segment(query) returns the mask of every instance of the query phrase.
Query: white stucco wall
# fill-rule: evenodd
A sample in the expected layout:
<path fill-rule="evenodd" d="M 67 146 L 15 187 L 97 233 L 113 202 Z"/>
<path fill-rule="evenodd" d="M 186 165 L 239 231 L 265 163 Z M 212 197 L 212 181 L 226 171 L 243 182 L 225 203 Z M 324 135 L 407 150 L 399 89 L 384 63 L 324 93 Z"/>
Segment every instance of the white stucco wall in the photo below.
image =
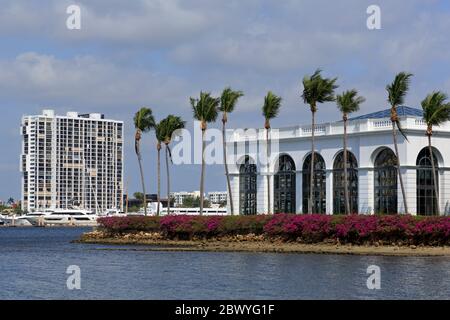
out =
<path fill-rule="evenodd" d="M 348 144 L 348 150 L 353 153 L 358 162 L 359 185 L 358 189 L 359 197 L 359 212 L 365 214 L 374 214 L 374 161 L 379 152 L 386 147 L 394 151 L 390 122 L 382 119 L 366 120 L 349 124 Z M 294 161 L 296 168 L 296 203 L 297 213 L 302 213 L 302 174 L 304 161 L 311 151 L 311 139 L 302 126 L 280 129 L 279 151 L 273 155 L 268 174 L 266 167 L 258 163 L 258 177 L 257 212 L 262 213 L 267 213 L 267 188 L 266 175 L 269 174 L 271 178 L 271 204 L 273 213 L 274 198 L 273 177 L 276 171 L 278 157 L 283 154 L 289 155 Z M 407 134 L 409 143 L 397 132 L 399 153 L 402 168 L 401 172 L 405 185 L 407 201 L 410 213 L 415 214 L 417 209 L 416 198 L 416 163 L 419 152 L 428 145 L 425 128 L 417 119 L 411 118 L 402 119 L 402 126 Z M 333 210 L 333 167 L 334 159 L 343 148 L 342 123 L 334 123 L 322 128 L 315 138 L 315 152 L 319 153 L 324 159 L 327 171 L 326 195 L 327 193 L 327 213 L 331 214 Z M 437 155 L 440 169 L 439 174 L 440 204 L 442 212 L 450 212 L 450 165 L 447 159 L 450 159 L 450 124 L 436 128 L 432 141 L 434 147 L 440 151 Z M 233 194 L 237 212 L 239 207 L 239 190 L 238 165 L 233 165 L 230 171 L 233 175 Z M 398 184 L 398 213 L 404 213 L 403 199 L 399 180 Z M 227 145 L 229 154 L 233 154 L 235 150 L 233 141 L 243 141 L 242 136 L 236 137 L 231 136 L 230 141 Z M 235 159 L 243 159 L 244 153 L 235 154 Z"/>

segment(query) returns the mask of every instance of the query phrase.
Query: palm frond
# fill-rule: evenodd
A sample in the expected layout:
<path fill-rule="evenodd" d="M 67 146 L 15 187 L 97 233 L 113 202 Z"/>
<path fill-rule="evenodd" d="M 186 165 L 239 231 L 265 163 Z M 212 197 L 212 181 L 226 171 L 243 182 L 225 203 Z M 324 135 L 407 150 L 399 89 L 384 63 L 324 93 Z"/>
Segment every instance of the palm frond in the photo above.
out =
<path fill-rule="evenodd" d="M 269 91 L 265 97 L 264 99 L 264 103 L 262 109 L 262 113 L 265 119 L 268 120 L 275 118 L 278 115 L 281 104 L 282 98 Z"/>
<path fill-rule="evenodd" d="M 220 98 L 216 98 L 212 97 L 210 93 L 200 92 L 200 98 L 190 98 L 190 102 L 192 107 L 193 113 L 194 118 L 200 121 L 209 122 L 215 122 L 217 118 L 218 114 L 218 107 L 220 102 Z"/>
<path fill-rule="evenodd" d="M 172 115 L 168 115 L 165 119 L 161 120 L 160 125 L 161 134 L 162 140 L 165 144 L 169 144 L 173 138 L 174 134 L 177 134 L 179 130 L 184 128 L 185 126 L 185 121 L 183 121 L 181 117 Z"/>
<path fill-rule="evenodd" d="M 448 98 L 446 94 L 439 91 L 435 91 L 428 95 L 421 103 L 423 111 L 423 117 L 425 121 L 429 127 L 438 126 L 443 123 L 450 120 L 450 104 L 445 102 Z"/>
<path fill-rule="evenodd" d="M 401 134 L 405 139 L 405 140 L 409 142 L 409 140 L 406 135 L 406 134 L 403 130 L 403 128 L 402 128 L 399 120 L 396 120 L 395 123 L 398 129 Z"/>
<path fill-rule="evenodd" d="M 161 121 L 155 125 L 155 134 L 157 141 L 161 143 L 162 142 L 164 141 L 165 135 L 164 128 L 165 130 L 163 121 Z"/>
<path fill-rule="evenodd" d="M 303 101 L 307 104 L 311 106 L 316 106 L 317 103 L 321 103 L 335 101 L 334 90 L 338 88 L 338 85 L 336 85 L 337 78 L 329 79 L 331 78 L 323 78 L 321 74 L 322 70 L 318 69 L 310 76 L 305 76 L 302 81 L 303 85 L 303 90 L 302 95 Z"/>
<path fill-rule="evenodd" d="M 144 107 L 137 111 L 133 119 L 135 128 L 138 129 L 143 132 L 147 132 L 154 128 L 155 124 L 155 120 L 151 109 L 149 108 Z"/>
<path fill-rule="evenodd" d="M 244 95 L 242 91 L 233 91 L 230 87 L 226 87 L 223 91 L 220 98 L 220 105 L 219 110 L 222 112 L 231 113 L 234 109 L 237 103 L 238 99 Z"/>
<path fill-rule="evenodd" d="M 358 111 L 360 106 L 365 100 L 365 98 L 361 96 L 358 96 L 358 91 L 354 89 L 346 91 L 341 94 L 343 95 L 337 95 L 336 98 L 338 109 L 344 114 L 349 114 Z"/>
<path fill-rule="evenodd" d="M 390 84 L 385 87 L 388 93 L 388 101 L 392 107 L 396 107 L 404 104 L 404 99 L 409 89 L 410 84 L 410 80 L 413 75 L 411 73 L 401 72 L 396 75 L 394 81 Z"/>

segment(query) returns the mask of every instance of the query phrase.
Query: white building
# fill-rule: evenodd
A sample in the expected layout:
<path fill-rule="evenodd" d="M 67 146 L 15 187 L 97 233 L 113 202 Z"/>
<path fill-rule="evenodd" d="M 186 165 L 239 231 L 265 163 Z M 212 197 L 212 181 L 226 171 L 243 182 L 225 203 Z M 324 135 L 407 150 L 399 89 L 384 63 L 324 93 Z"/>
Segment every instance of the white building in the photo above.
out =
<path fill-rule="evenodd" d="M 222 203 L 227 202 L 228 193 L 225 191 L 212 191 L 214 192 L 209 192 L 207 193 L 207 197 L 211 204 L 218 204 Z"/>
<path fill-rule="evenodd" d="M 200 197 L 200 191 L 194 191 L 190 192 L 183 191 L 179 192 L 172 192 L 170 193 L 170 197 L 174 199 L 174 206 L 178 207 L 183 205 L 184 201 L 184 199 L 189 198 L 195 198 Z"/>
<path fill-rule="evenodd" d="M 267 191 L 267 176 L 270 184 L 271 212 L 302 213 L 308 212 L 308 200 L 310 183 L 311 139 L 311 125 L 302 125 L 278 129 L 279 150 L 272 155 L 268 165 L 257 160 L 257 152 L 251 152 L 253 146 L 265 140 L 264 130 L 256 133 L 229 131 L 227 139 L 231 178 L 231 190 L 236 213 L 247 214 L 266 213 L 268 209 Z M 384 213 L 404 213 L 403 201 L 396 166 L 396 160 L 392 138 L 392 125 L 390 119 L 390 109 L 350 119 L 348 123 L 348 137 L 350 194 L 352 211 L 365 214 Z M 436 213 L 430 155 L 427 147 L 426 126 L 422 118 L 422 110 L 406 107 L 399 107 L 398 111 L 402 127 L 407 135 L 408 142 L 397 132 L 401 172 L 404 181 L 408 208 L 410 213 L 428 215 Z M 333 123 L 318 124 L 315 129 L 315 148 L 314 198 L 313 205 L 315 213 L 335 214 L 344 212 L 343 171 L 343 122 L 338 121 Z M 450 210 L 450 122 L 435 128 L 432 140 L 434 157 L 436 161 L 438 174 L 439 195 L 441 214 L 448 214 Z M 264 142 L 259 148 L 265 147 Z"/>
<path fill-rule="evenodd" d="M 53 110 L 44 110 L 42 115 L 26 116 L 22 117 L 21 133 L 23 137 L 21 160 L 22 182 L 22 209 L 29 211 L 39 210 L 47 208 L 68 208 L 72 206 L 78 206 L 98 212 L 113 208 L 123 209 L 123 121 L 105 120 L 103 115 L 95 113 L 89 114 L 79 114 L 75 112 L 70 112 L 65 116 L 57 116 Z"/>

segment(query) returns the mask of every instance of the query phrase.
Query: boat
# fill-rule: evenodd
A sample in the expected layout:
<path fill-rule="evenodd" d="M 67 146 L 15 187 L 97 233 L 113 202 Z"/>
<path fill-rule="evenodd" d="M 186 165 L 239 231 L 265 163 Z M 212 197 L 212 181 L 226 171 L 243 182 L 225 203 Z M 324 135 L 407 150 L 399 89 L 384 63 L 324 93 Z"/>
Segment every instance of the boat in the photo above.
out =
<path fill-rule="evenodd" d="M 114 208 L 112 209 L 108 209 L 101 214 L 99 215 L 102 216 L 126 216 L 126 214 L 122 211 L 118 209 Z"/>
<path fill-rule="evenodd" d="M 69 226 L 96 226 L 98 216 L 91 211 L 87 210 L 79 209 L 55 209 L 42 212 L 37 212 L 29 213 L 23 217 L 30 222 L 34 226 L 64 225 Z"/>
<path fill-rule="evenodd" d="M 0 225 L 7 226 L 15 226 L 19 227 L 24 226 L 31 226 L 30 222 L 26 219 L 25 220 L 24 215 L 20 216 L 10 215 L 8 216 L 0 215 Z"/>

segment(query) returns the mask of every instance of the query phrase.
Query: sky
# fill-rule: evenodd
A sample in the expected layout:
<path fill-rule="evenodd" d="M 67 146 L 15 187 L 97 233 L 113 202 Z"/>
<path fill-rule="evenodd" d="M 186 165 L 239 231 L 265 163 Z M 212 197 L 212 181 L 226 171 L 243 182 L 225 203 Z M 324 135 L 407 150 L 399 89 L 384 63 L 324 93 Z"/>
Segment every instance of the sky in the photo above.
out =
<path fill-rule="evenodd" d="M 282 0 L 93 0 L 77 1 L 55 0 L 0 0 L 0 191 L 0 199 L 20 198 L 20 184 L 19 159 L 21 150 L 20 121 L 24 114 L 39 114 L 43 108 L 55 109 L 59 115 L 69 111 L 102 112 L 106 117 L 125 121 L 125 181 L 131 193 L 140 190 L 137 160 L 134 153 L 132 116 L 141 106 L 152 108 L 157 120 L 171 113 L 180 116 L 185 120 L 187 129 L 194 130 L 189 97 L 197 97 L 201 90 L 217 95 L 227 86 L 244 91 L 245 95 L 229 118 L 229 128 L 260 128 L 265 124 L 261 112 L 264 95 L 270 90 L 283 98 L 280 114 L 272 123 L 272 127 L 305 124 L 309 119 L 309 109 L 301 99 L 301 79 L 320 67 L 326 77 L 338 77 L 338 92 L 355 88 L 366 98 L 359 115 L 387 108 L 385 87 L 400 70 L 415 74 L 405 104 L 420 108 L 420 101 L 432 90 L 450 91 L 450 5 L 448 1 L 430 0 Z M 199 190 L 200 165 L 172 166 L 172 191 Z M 154 134 L 150 133 L 143 138 L 143 154 L 147 188 L 151 193 L 156 191 L 156 158 Z M 206 191 L 227 189 L 222 166 L 208 166 L 206 170 Z M 81 7 L 81 30 L 68 30 L 66 8 L 73 3 Z M 381 30 L 368 30 L 366 23 L 368 6 L 376 4 L 381 8 Z M 319 105 L 318 122 L 339 120 L 339 113 L 334 103 Z M 211 127 L 221 127 L 220 120 Z M 163 175 L 162 188 L 166 190 Z"/>

